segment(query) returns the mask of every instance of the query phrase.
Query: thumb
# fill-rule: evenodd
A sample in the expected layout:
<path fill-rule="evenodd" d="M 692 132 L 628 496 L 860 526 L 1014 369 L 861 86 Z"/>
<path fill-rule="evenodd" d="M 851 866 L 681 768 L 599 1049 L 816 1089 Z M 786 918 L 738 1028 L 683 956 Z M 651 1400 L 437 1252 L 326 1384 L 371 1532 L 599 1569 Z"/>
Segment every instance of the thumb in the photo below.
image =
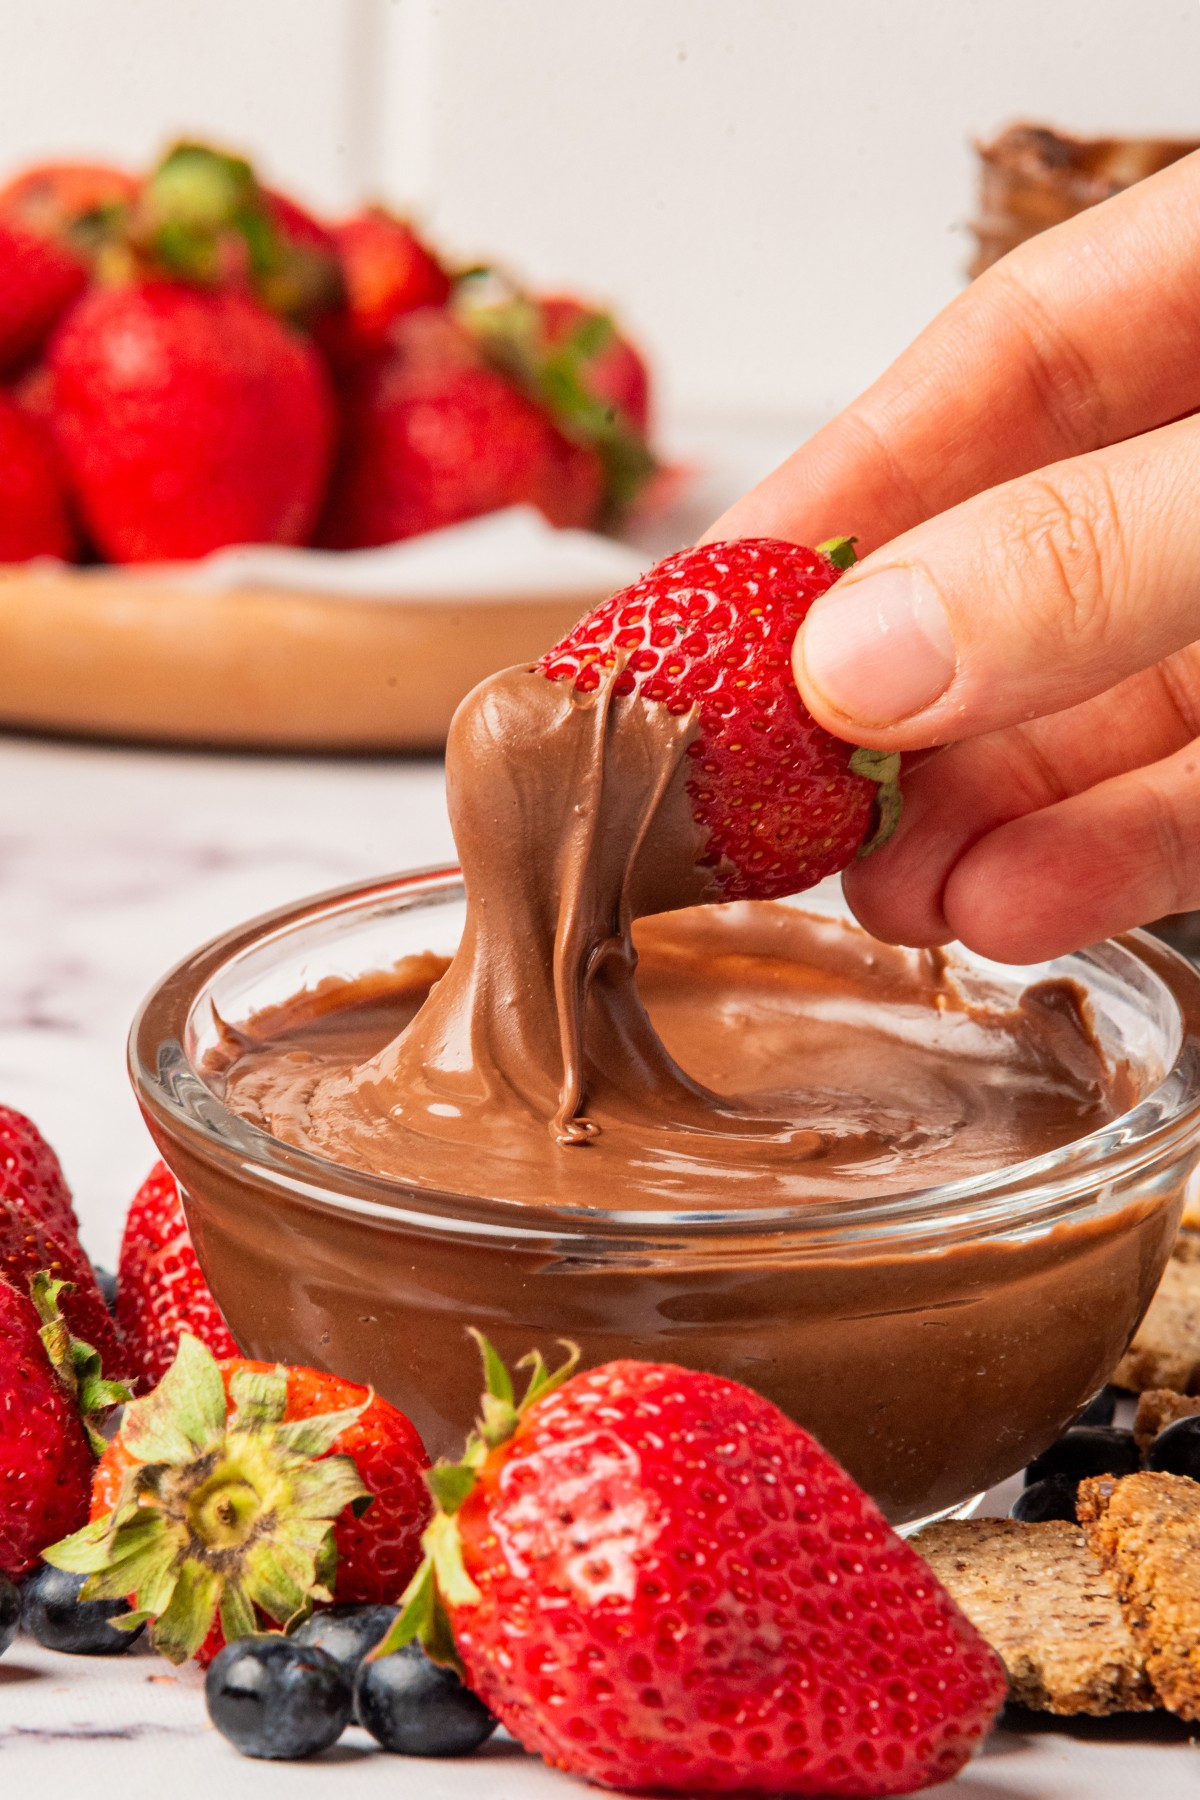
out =
<path fill-rule="evenodd" d="M 1191 418 L 1138 438 L 991 489 L 904 534 L 857 565 L 812 607 L 793 649 L 793 669 L 803 700 L 817 719 L 838 736 L 874 747 L 906 750 L 941 744 L 1061 710 L 1099 693 L 1200 637 L 1200 420 Z"/>

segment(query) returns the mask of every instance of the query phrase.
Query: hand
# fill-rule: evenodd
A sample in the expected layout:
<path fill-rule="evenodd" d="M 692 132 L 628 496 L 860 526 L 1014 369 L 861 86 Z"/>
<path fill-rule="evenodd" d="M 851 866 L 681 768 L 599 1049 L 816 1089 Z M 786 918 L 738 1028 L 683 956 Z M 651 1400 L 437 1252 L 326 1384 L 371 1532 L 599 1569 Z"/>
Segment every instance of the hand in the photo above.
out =
<path fill-rule="evenodd" d="M 1012 253 L 951 304 L 873 387 L 717 522 L 710 538 L 769 534 L 807 543 L 854 531 L 869 554 L 815 605 L 795 644 L 794 672 L 806 705 L 831 732 L 861 745 L 926 753 L 905 770 L 905 814 L 891 843 L 846 873 L 846 891 L 857 915 L 880 938 L 926 946 L 955 938 L 1000 961 L 1036 961 L 1200 902 L 1200 417 L 1185 417 L 1200 407 L 1200 152 Z"/>

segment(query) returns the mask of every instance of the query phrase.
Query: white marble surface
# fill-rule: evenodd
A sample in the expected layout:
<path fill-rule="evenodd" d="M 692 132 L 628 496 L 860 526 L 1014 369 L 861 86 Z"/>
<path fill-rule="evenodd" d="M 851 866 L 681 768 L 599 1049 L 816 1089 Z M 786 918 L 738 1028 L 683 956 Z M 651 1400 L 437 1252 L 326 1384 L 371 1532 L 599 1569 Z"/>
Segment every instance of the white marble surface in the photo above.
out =
<path fill-rule="evenodd" d="M 153 1152 L 124 1078 L 124 1041 L 130 1017 L 145 991 L 175 960 L 248 915 L 309 892 L 389 869 L 438 862 L 451 854 L 439 762 L 335 761 L 168 754 L 56 744 L 0 735 L 0 1098 L 32 1114 L 59 1150 L 77 1196 L 92 1255 L 112 1263 L 125 1207 Z M 396 1762 L 354 1730 L 332 1754 L 311 1765 L 268 1765 L 241 1760 L 207 1725 L 199 1678 L 137 1652 L 117 1661 L 59 1658 L 21 1639 L 0 1663 L 0 1794 L 86 1794 L 89 1800 L 126 1800 L 156 1791 L 180 1800 L 259 1796 L 404 1793 L 413 1800 L 550 1800 L 582 1791 L 502 1741 L 469 1763 Z M 1163 1717 L 1067 1726 L 1025 1717 L 994 1733 L 986 1754 L 945 1793 L 980 1800 L 1190 1800 L 1200 1791 L 1200 1764 L 1183 1728 Z M 1008 1495 L 996 1494 L 995 1510 L 1007 1511 Z"/>

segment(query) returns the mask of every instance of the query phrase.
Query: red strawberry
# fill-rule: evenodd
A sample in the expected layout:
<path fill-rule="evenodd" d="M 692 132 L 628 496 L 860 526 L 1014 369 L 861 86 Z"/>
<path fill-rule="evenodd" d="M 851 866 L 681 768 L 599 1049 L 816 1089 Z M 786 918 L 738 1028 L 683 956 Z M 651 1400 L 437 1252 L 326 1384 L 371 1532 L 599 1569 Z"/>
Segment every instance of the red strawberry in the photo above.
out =
<path fill-rule="evenodd" d="M 430 1473 L 441 1508 L 425 1537 L 430 1555 L 381 1654 L 418 1633 L 448 1661 L 447 1621 L 468 1682 L 521 1743 L 555 1765 L 605 1786 L 640 1791 L 867 1796 L 904 1793 L 953 1777 L 977 1749 L 1006 1693 L 1000 1662 L 922 1561 L 832 1458 L 773 1405 L 733 1381 L 668 1365 L 621 1361 L 568 1378 L 547 1376 L 539 1358 L 521 1407 L 497 1358 L 489 1350 L 489 1390 L 480 1427 L 462 1464 Z"/>
<path fill-rule="evenodd" d="M 38 351 L 57 322 L 86 284 L 87 268 L 67 247 L 0 220 L 0 373 L 7 373 Z"/>
<path fill-rule="evenodd" d="M 62 1294 L 62 1312 L 72 1333 L 96 1349 L 108 1369 L 120 1372 L 125 1364 L 115 1329 L 87 1257 L 73 1234 L 56 1234 L 37 1221 L 18 1199 L 0 1199 L 0 1277 L 23 1290 L 39 1271 L 70 1285 Z"/>
<path fill-rule="evenodd" d="M 53 1234 L 65 1240 L 78 1242 L 78 1224 L 70 1192 L 57 1156 L 30 1119 L 10 1107 L 0 1105 L 0 1201 L 17 1208 Z"/>
<path fill-rule="evenodd" d="M 363 366 L 347 384 L 344 439 L 321 530 L 321 541 L 336 549 L 383 544 L 519 503 L 536 504 L 554 525 L 587 525 L 595 520 L 601 504 L 602 470 L 593 452 L 564 438 L 544 410 L 480 358 L 467 333 L 443 313 L 428 308 L 405 315 L 393 327 L 390 353 Z"/>
<path fill-rule="evenodd" d="M 25 1285 L 0 1279 L 0 1573 L 17 1578 L 35 1566 L 43 1549 L 63 1533 L 77 1528 L 88 1515 L 94 1456 L 85 1420 L 124 1397 L 122 1391 L 101 1380 L 96 1356 L 67 1337 L 57 1310 L 58 1290 L 47 1277 L 34 1280 L 32 1298 Z"/>
<path fill-rule="evenodd" d="M 583 364 L 583 379 L 592 397 L 613 409 L 641 434 L 647 434 L 650 421 L 650 376 L 646 362 L 631 342 L 620 333 L 610 316 L 568 296 L 550 296 L 538 300 L 543 342 L 548 349 L 558 350 L 575 342 Z"/>
<path fill-rule="evenodd" d="M 75 250 L 86 252 L 100 233 L 135 200 L 140 184 L 137 177 L 108 164 L 57 162 L 30 166 L 0 188 L 0 216 L 39 235 L 69 243 Z"/>
<path fill-rule="evenodd" d="M 52 556 L 67 560 L 73 555 L 74 539 L 55 448 L 49 436 L 33 417 L 0 396 L 0 562 L 23 562 L 39 556 Z"/>
<path fill-rule="evenodd" d="M 603 469 L 605 517 L 611 522 L 633 503 L 660 467 L 648 442 L 649 378 L 645 363 L 608 315 L 565 296 L 539 300 L 515 291 L 505 291 L 494 275 L 484 271 L 482 281 L 463 281 L 456 299 L 456 311 L 477 340 L 485 357 L 544 408 L 571 442 L 592 449 Z"/>
<path fill-rule="evenodd" d="M 386 348 L 391 327 L 404 314 L 422 307 L 443 305 L 450 293 L 450 277 L 408 222 L 374 206 L 334 227 L 346 293 L 345 309 L 331 316 L 321 335 L 328 352 L 338 365 L 348 364 Z"/>
<path fill-rule="evenodd" d="M 312 1370 L 232 1359 L 219 1364 L 197 1338 L 185 1333 L 175 1362 L 156 1390 L 127 1407 L 121 1427 L 95 1472 L 90 1525 L 46 1554 L 53 1565 L 92 1575 L 85 1597 L 128 1597 L 153 1615 L 152 1635 L 159 1652 L 178 1662 L 201 1651 L 208 1660 L 224 1642 L 257 1629 L 260 1614 L 281 1626 L 319 1601 L 386 1602 L 395 1599 L 419 1562 L 421 1533 L 431 1508 L 422 1475 L 429 1463 L 418 1435 L 406 1417 L 367 1388 Z M 130 1551 L 136 1554 L 136 1580 L 130 1579 Z"/>
<path fill-rule="evenodd" d="M 775 897 L 808 888 L 889 836 L 899 815 L 899 757 L 852 748 L 816 725 L 799 698 L 789 667 L 792 642 L 811 605 L 853 560 L 852 540 L 833 540 L 816 551 L 763 538 L 705 545 L 667 558 L 634 584 L 607 599 L 537 664 L 553 680 L 571 680 L 580 692 L 593 692 L 621 662 L 612 689 L 696 718 L 687 786 L 693 816 L 707 838 L 701 863 L 710 870 L 714 898 Z M 879 822 L 870 833 L 877 801 Z"/>
<path fill-rule="evenodd" d="M 163 275 L 195 284 L 251 292 L 267 310 L 304 322 L 341 303 L 343 291 L 337 245 L 330 231 L 289 197 L 264 187 L 248 160 L 202 143 L 184 142 L 171 147 L 147 178 L 125 219 L 118 249 L 124 251 L 127 274 Z"/>
<path fill-rule="evenodd" d="M 117 1283 L 117 1318 L 125 1346 L 127 1370 L 143 1390 L 156 1386 L 174 1360 L 182 1332 L 189 1331 L 219 1357 L 236 1357 L 239 1351 L 201 1271 L 187 1227 L 177 1183 L 165 1163 L 158 1162 L 139 1190 L 127 1215 L 120 1252 Z"/>
<path fill-rule="evenodd" d="M 327 378 L 312 345 L 241 293 L 204 291 L 163 281 L 95 289 L 80 303 L 55 336 L 50 353 L 54 423 L 70 486 L 91 537 L 105 556 L 118 562 L 197 557 L 226 544 L 248 542 L 300 543 L 309 535 L 321 500 L 330 457 L 333 421 Z"/>

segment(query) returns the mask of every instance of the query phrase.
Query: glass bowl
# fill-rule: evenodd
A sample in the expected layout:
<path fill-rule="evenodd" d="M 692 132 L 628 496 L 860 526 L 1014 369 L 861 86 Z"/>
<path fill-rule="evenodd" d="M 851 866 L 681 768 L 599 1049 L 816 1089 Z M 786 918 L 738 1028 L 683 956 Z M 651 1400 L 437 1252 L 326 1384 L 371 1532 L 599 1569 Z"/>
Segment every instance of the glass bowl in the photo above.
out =
<path fill-rule="evenodd" d="M 1163 944 L 1140 932 L 1034 968 L 1009 968 L 956 950 L 955 961 L 1015 995 L 1033 980 L 1066 975 L 1084 987 L 1102 1047 L 1134 1072 L 1140 1099 L 1124 1116 L 1059 1150 L 987 1175 L 882 1197 L 737 1211 L 607 1211 L 494 1201 L 361 1173 L 284 1144 L 229 1111 L 203 1068 L 223 1029 L 333 977 L 355 979 L 422 951 L 450 954 L 462 928 L 465 901 L 457 869 L 414 872 L 306 900 L 258 919 L 203 948 L 168 975 L 146 1000 L 131 1032 L 131 1076 L 154 1138 L 180 1182 L 201 1265 L 240 1345 L 252 1356 L 321 1367 L 373 1386 L 411 1416 L 434 1455 L 456 1452 L 477 1408 L 480 1372 L 464 1328 L 482 1328 L 508 1359 L 574 1339 L 590 1364 L 627 1355 L 706 1368 L 751 1385 L 816 1434 L 900 1525 L 957 1511 L 1047 1446 L 1112 1373 L 1156 1287 L 1176 1233 L 1186 1181 L 1200 1154 L 1200 976 Z M 792 902 L 805 910 L 849 919 L 838 891 L 823 888 Z"/>

